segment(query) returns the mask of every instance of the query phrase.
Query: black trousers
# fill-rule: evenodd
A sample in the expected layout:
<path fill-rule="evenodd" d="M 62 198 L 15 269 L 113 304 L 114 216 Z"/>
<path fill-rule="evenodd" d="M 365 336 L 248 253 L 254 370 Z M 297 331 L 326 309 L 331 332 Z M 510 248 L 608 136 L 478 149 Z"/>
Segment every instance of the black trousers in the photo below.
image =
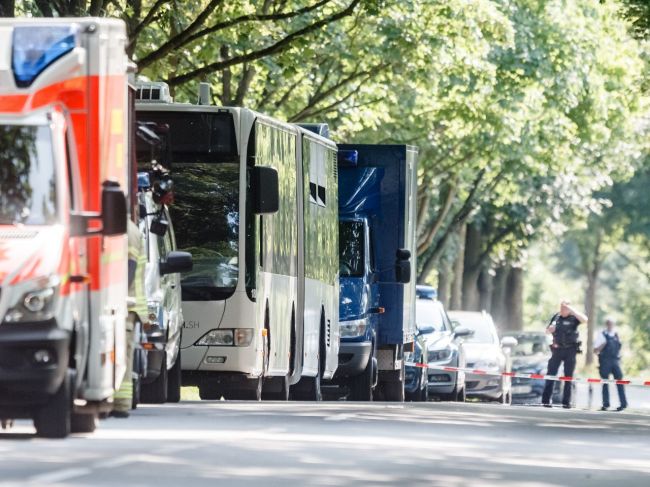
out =
<path fill-rule="evenodd" d="M 569 347 L 567 348 L 558 348 L 552 350 L 552 355 L 548 362 L 547 371 L 547 375 L 557 375 L 560 366 L 563 362 L 563 376 L 572 377 L 575 371 L 576 363 L 577 347 Z M 554 381 L 547 379 L 542 397 L 542 404 L 550 404 L 554 386 Z M 568 406 L 571 404 L 572 382 L 568 381 L 564 383 L 563 399 L 562 404 Z"/>
<path fill-rule="evenodd" d="M 623 376 L 618 359 L 601 359 L 599 365 L 599 372 L 602 379 L 608 379 L 612 374 L 616 380 L 622 380 Z M 602 395 L 603 407 L 610 408 L 610 397 L 608 384 L 603 384 Z M 618 395 L 621 407 L 627 407 L 627 401 L 626 399 L 624 385 L 620 384 L 617 384 Z"/>

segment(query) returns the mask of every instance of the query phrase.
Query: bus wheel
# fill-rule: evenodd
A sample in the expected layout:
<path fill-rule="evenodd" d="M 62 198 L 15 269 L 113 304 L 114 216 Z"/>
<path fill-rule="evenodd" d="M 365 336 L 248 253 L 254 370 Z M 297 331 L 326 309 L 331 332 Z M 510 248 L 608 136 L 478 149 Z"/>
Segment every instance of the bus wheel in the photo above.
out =
<path fill-rule="evenodd" d="M 36 412 L 34 419 L 34 425 L 36 429 L 37 436 L 47 438 L 65 438 L 70 434 L 71 430 L 72 400 L 72 375 L 69 370 L 65 376 L 59 389 L 50 399 L 47 404 Z"/>
<path fill-rule="evenodd" d="M 262 393 L 262 399 L 265 400 L 287 401 L 289 399 L 290 383 L 290 374 L 280 377 L 269 377 L 265 378 Z"/>

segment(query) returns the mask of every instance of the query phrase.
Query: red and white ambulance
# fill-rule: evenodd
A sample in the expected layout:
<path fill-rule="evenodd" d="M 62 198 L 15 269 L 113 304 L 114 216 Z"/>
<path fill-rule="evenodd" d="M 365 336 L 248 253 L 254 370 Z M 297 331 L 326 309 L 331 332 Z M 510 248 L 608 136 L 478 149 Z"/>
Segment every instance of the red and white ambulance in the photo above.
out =
<path fill-rule="evenodd" d="M 125 26 L 120 20 L 87 18 L 85 19 L 0 19 L 0 419 L 33 418 L 38 435 L 46 437 L 64 437 L 71 431 L 93 431 L 97 413 L 110 405 L 111 397 L 123 379 L 125 368 L 125 319 L 127 315 L 127 198 L 131 181 L 129 170 L 130 121 Z"/>

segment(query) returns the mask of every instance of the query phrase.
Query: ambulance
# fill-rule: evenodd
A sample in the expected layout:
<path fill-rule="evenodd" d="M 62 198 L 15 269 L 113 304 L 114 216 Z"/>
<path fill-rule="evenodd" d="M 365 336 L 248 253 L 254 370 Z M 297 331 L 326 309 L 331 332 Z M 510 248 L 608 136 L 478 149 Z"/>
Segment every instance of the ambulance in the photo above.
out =
<path fill-rule="evenodd" d="M 125 321 L 127 314 L 127 196 L 134 177 L 129 173 L 130 116 L 126 27 L 122 21 L 108 19 L 0 19 L 0 419 L 32 418 L 39 437 L 65 437 L 71 432 L 93 431 L 98 413 L 109 410 L 115 389 L 119 388 L 125 372 Z"/>

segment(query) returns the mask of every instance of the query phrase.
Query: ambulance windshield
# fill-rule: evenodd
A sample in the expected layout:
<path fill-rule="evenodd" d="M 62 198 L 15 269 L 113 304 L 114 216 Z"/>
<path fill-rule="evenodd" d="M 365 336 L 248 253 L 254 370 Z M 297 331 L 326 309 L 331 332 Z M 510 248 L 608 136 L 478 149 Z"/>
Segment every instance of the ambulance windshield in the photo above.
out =
<path fill-rule="evenodd" d="M 170 112 L 138 111 L 138 124 L 141 135 L 138 139 L 138 164 L 141 171 L 155 158 L 161 164 L 170 166 L 174 187 L 174 202 L 170 208 L 178 249 L 193 253 L 193 270 L 182 274 L 182 288 L 183 300 L 194 301 L 219 300 L 228 298 L 235 290 L 238 281 L 239 263 L 239 166 L 233 119 L 231 113 L 199 112 Z"/>
<path fill-rule="evenodd" d="M 46 126 L 21 125 L 0 125 L 0 225 L 20 224 L 29 225 L 47 225 L 57 222 L 56 187 L 56 177 L 50 128 Z"/>

